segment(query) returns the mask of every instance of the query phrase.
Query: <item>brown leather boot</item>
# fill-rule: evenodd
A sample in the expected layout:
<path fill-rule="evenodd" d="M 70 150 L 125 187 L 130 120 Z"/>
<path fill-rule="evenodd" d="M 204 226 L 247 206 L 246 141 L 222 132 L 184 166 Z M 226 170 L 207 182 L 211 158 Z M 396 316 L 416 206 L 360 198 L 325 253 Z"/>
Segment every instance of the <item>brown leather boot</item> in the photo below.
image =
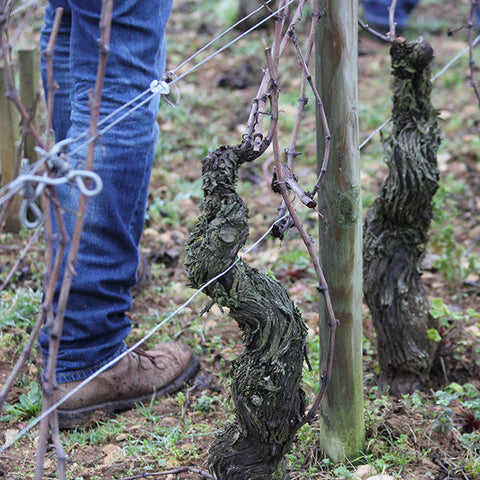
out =
<path fill-rule="evenodd" d="M 61 429 L 68 429 L 85 426 L 94 421 L 106 418 L 117 412 L 131 408 L 137 403 L 151 400 L 152 396 L 157 397 L 172 393 L 180 389 L 184 383 L 193 378 L 199 367 L 199 359 L 186 344 L 174 342 L 159 345 L 150 351 L 136 350 L 128 354 L 112 367 L 99 375 L 59 406 L 58 411 L 59 424 Z M 59 384 L 54 396 L 55 403 L 81 383 L 81 381 Z"/>

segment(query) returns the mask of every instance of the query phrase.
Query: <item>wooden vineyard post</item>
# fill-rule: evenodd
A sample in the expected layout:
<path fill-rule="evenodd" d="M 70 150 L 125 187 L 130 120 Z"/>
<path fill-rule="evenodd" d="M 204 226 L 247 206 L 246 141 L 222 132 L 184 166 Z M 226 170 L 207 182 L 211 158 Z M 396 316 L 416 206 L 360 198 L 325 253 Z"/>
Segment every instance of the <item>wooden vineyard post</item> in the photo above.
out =
<path fill-rule="evenodd" d="M 39 93 L 39 54 L 36 47 L 26 47 L 19 50 L 20 84 L 20 97 L 22 103 L 30 114 L 35 118 L 36 106 Z M 24 155 L 31 162 L 36 161 L 36 154 L 34 150 L 35 142 L 31 135 L 27 134 L 25 138 L 24 151 Z"/>
<path fill-rule="evenodd" d="M 13 180 L 18 172 L 16 167 L 17 153 L 16 142 L 19 138 L 19 116 L 14 104 L 6 98 L 6 88 L 4 70 L 5 66 L 0 65 L 0 146 L 1 168 L 1 185 L 4 186 Z M 15 196 L 10 204 L 6 203 L 2 208 L 8 205 L 8 211 L 5 220 L 5 228 L 8 232 L 15 233 L 19 231 L 21 226 L 18 214 L 21 201 L 20 197 Z"/>
<path fill-rule="evenodd" d="M 325 109 L 331 132 L 330 158 L 327 170 L 319 191 L 320 230 L 320 255 L 333 306 L 339 325 L 337 329 L 331 383 L 320 406 L 321 444 L 327 455 L 336 462 L 354 458 L 364 447 L 364 423 L 362 355 L 362 225 L 357 106 L 357 61 L 358 49 L 357 18 L 357 0 L 322 0 L 320 10 L 327 12 L 320 20 L 316 52 L 316 81 Z M 325 136 L 320 121 L 317 121 L 318 159 L 323 159 Z M 328 335 L 320 339 L 322 355 L 326 356 Z M 325 314 L 321 305 L 320 316 Z"/>

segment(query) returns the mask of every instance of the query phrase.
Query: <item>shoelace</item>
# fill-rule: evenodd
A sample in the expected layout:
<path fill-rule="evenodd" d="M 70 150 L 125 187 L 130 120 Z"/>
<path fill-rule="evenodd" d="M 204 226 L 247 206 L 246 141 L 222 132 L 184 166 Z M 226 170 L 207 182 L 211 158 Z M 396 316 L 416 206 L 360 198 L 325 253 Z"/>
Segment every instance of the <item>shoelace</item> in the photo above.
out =
<path fill-rule="evenodd" d="M 158 358 L 153 355 L 152 355 L 147 352 L 139 347 L 137 347 L 131 351 L 136 354 L 140 357 L 144 357 L 148 359 L 153 365 L 153 366 L 158 369 L 162 369 L 165 367 L 162 367 L 158 366 L 156 361 L 157 359 Z M 140 367 L 146 370 L 148 369 L 144 367 L 143 367 L 141 362 L 139 362 Z"/>

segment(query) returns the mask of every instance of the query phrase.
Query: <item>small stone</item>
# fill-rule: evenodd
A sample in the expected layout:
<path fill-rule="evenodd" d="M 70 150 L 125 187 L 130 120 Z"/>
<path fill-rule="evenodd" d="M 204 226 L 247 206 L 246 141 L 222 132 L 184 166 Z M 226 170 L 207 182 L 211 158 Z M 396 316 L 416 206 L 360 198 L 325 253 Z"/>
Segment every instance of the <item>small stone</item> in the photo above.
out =
<path fill-rule="evenodd" d="M 441 257 L 439 255 L 433 254 L 426 254 L 423 260 L 422 265 L 422 269 L 428 271 L 436 270 L 437 268 L 436 266 Z"/>
<path fill-rule="evenodd" d="M 444 120 L 448 120 L 448 119 L 452 118 L 453 114 L 451 111 L 445 110 L 441 110 L 438 115 L 439 119 Z"/>
<path fill-rule="evenodd" d="M 14 429 L 7 429 L 4 434 L 5 438 L 5 444 L 11 443 L 9 442 L 13 440 L 13 438 L 18 434 L 18 430 Z"/>
<path fill-rule="evenodd" d="M 480 280 L 480 275 L 477 273 L 470 273 L 465 279 L 465 283 L 469 283 L 474 284 L 478 283 Z"/>
<path fill-rule="evenodd" d="M 122 455 L 122 451 L 121 447 L 118 446 L 113 444 L 107 444 L 102 448 L 102 452 L 106 455 L 103 459 L 103 464 L 106 465 L 110 465 L 120 458 Z"/>
<path fill-rule="evenodd" d="M 465 330 L 469 333 L 474 337 L 476 337 L 480 338 L 480 328 L 479 326 L 480 324 L 476 324 L 465 328 Z"/>
<path fill-rule="evenodd" d="M 195 202 L 190 198 L 188 198 L 178 202 L 176 206 L 178 210 L 180 217 L 183 218 L 198 217 L 199 213 L 199 209 Z"/>
<path fill-rule="evenodd" d="M 145 241 L 152 242 L 156 241 L 155 242 L 159 241 L 160 236 L 159 232 L 154 229 L 155 228 L 147 227 L 143 232 L 143 240 Z"/>
<path fill-rule="evenodd" d="M 355 480 L 364 480 L 368 478 L 369 477 L 376 475 L 377 473 L 376 469 L 371 465 L 362 465 L 358 467 L 354 473 L 354 476 Z"/>

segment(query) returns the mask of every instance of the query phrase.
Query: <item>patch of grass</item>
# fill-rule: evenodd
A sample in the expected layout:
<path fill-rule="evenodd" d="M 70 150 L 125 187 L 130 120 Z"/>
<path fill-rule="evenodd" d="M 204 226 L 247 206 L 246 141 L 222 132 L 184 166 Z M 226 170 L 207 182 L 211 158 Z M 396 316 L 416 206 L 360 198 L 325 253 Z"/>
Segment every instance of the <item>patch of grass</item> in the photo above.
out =
<path fill-rule="evenodd" d="M 98 446 L 108 443 L 115 443 L 121 447 L 125 456 L 139 468 L 148 469 L 153 462 L 158 467 L 192 461 L 198 459 L 198 454 L 194 439 L 198 436 L 210 434 L 210 426 L 198 423 L 194 423 L 188 419 L 184 422 L 178 421 L 173 427 L 171 422 L 165 423 L 166 417 L 156 412 L 156 406 L 159 402 L 176 401 L 173 399 L 154 400 L 146 405 L 139 405 L 136 410 L 136 415 L 131 417 L 120 416 L 101 422 L 94 427 L 63 433 L 62 438 L 67 450 L 72 451 L 77 446 L 89 445 Z"/>
<path fill-rule="evenodd" d="M 0 330 L 4 327 L 9 326 L 22 328 L 27 330 L 32 327 L 38 314 L 42 298 L 42 294 L 40 290 L 36 290 L 28 289 L 17 289 L 14 291 L 6 291 L 0 292 Z"/>
<path fill-rule="evenodd" d="M 303 387 L 306 391 L 307 397 L 311 402 L 318 393 L 320 388 L 321 380 L 318 373 L 320 371 L 321 367 L 319 363 L 320 359 L 320 343 L 317 337 L 307 336 L 308 356 L 312 369 L 309 369 L 305 362 L 303 368 L 303 373 L 302 377 L 303 383 Z"/>
<path fill-rule="evenodd" d="M 175 203 L 159 198 L 155 198 L 148 206 L 147 210 L 146 219 L 147 222 L 158 222 L 161 220 L 162 224 L 168 226 L 177 225 L 179 220 L 179 215 L 178 211 L 175 207 Z"/>
<path fill-rule="evenodd" d="M 19 288 L 14 291 L 13 290 L 0 292 L 0 348 L 14 352 L 21 352 L 25 344 L 38 316 L 42 298 L 41 290 L 34 290 L 30 288 Z"/>
<path fill-rule="evenodd" d="M 307 424 L 301 427 L 297 434 L 297 438 L 291 450 L 286 456 L 286 460 L 289 470 L 297 472 L 301 471 L 306 473 L 304 478 L 309 478 L 313 475 L 315 475 L 322 469 L 321 467 L 322 457 L 318 443 L 320 431 L 318 424 L 314 423 L 310 424 Z"/>
<path fill-rule="evenodd" d="M 420 453 L 424 456 L 430 456 L 434 448 L 438 447 L 433 440 L 429 445 L 422 443 L 421 447 L 417 445 L 417 438 L 429 438 L 433 430 L 442 434 L 454 432 L 453 438 L 459 438 L 459 446 L 463 446 L 465 457 L 470 460 L 463 463 L 459 461 L 455 468 L 466 475 L 478 475 L 478 450 L 480 446 L 480 419 L 480 398 L 478 389 L 472 384 L 463 384 L 452 383 L 443 389 L 437 391 L 432 395 L 419 392 L 403 395 L 397 403 L 384 394 L 376 387 L 371 388 L 366 396 L 365 405 L 365 416 L 368 442 L 365 454 L 359 461 L 373 466 L 379 471 L 385 470 L 390 474 L 407 474 Z M 406 415 L 404 424 L 399 423 L 398 427 L 393 427 L 386 421 L 392 417 L 393 413 L 400 410 Z"/>
<path fill-rule="evenodd" d="M 297 269 L 307 268 L 311 268 L 311 261 L 310 257 L 308 253 L 305 249 L 299 248 L 295 248 L 290 250 L 284 249 L 280 253 L 275 265 L 277 267 L 276 269 L 286 268 L 290 268 L 293 266 Z"/>
<path fill-rule="evenodd" d="M 208 5 L 209 3 L 211 4 L 210 8 L 212 9 L 214 14 L 222 23 L 226 28 L 233 24 L 237 19 L 237 15 L 239 3 L 238 0 L 218 0 L 214 2 L 204 2 Z"/>
<path fill-rule="evenodd" d="M 370 104 L 359 103 L 359 122 L 361 126 L 361 131 L 373 131 L 381 125 L 390 117 L 391 113 L 391 102 L 389 99 L 377 103 L 374 107 Z"/>
<path fill-rule="evenodd" d="M 101 445 L 113 441 L 117 436 L 127 432 L 127 427 L 126 422 L 119 416 L 104 422 L 100 422 L 95 426 L 85 429 L 78 429 L 62 434 L 65 444 L 69 449 L 77 445 L 92 445 L 90 446 Z"/>
<path fill-rule="evenodd" d="M 123 444 L 123 449 L 126 455 L 142 462 L 148 462 L 155 461 L 157 465 L 162 466 L 169 464 L 176 464 L 189 462 L 199 459 L 199 454 L 194 439 L 200 435 L 205 435 L 210 433 L 210 427 L 199 423 L 194 424 L 189 420 L 173 426 L 164 426 L 161 417 L 156 416 L 151 411 L 147 415 L 148 423 L 142 433 L 133 437 L 128 437 Z"/>
<path fill-rule="evenodd" d="M 455 181 L 452 177 L 448 176 L 440 182 L 438 190 L 434 198 L 434 217 L 431 229 L 431 244 L 432 248 L 440 253 L 440 258 L 436 265 L 445 278 L 452 289 L 460 291 L 461 285 L 470 274 L 479 270 L 480 266 L 480 260 L 478 256 L 470 251 L 468 247 L 458 240 L 458 232 L 455 226 L 454 219 L 459 216 L 458 202 L 465 190 L 465 184 L 460 182 Z"/>
<path fill-rule="evenodd" d="M 458 461 L 457 469 L 466 475 L 472 475 L 472 478 L 476 478 L 480 473 L 480 392 L 473 384 L 469 383 L 463 385 L 453 382 L 441 390 L 435 392 L 434 397 L 436 407 L 435 412 L 436 416 L 435 421 L 435 426 L 440 432 L 449 431 L 455 431 L 460 443 L 465 449 L 464 459 Z"/>

